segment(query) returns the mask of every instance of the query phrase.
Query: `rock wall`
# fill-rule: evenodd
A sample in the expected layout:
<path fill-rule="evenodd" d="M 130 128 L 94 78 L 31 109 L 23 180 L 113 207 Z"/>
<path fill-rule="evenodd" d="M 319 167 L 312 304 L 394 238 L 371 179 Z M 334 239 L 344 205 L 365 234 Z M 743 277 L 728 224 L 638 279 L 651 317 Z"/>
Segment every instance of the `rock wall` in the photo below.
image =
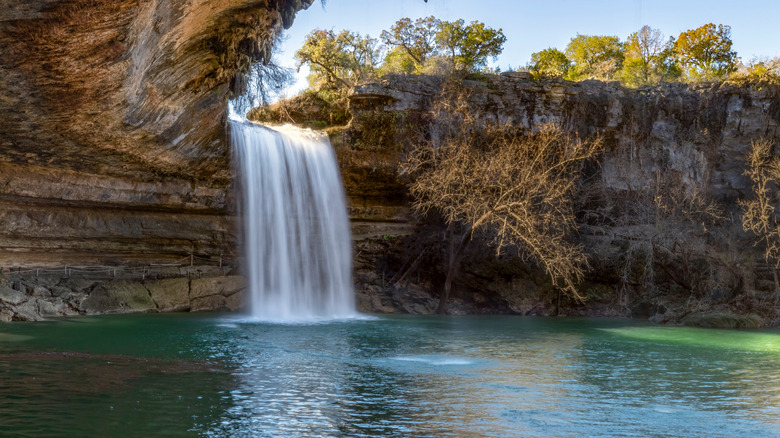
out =
<path fill-rule="evenodd" d="M 144 279 L 100 279 L 80 277 L 63 277 L 59 275 L 11 275 L 7 278 L 0 276 L 0 322 L 17 321 L 36 321 L 54 317 L 144 312 L 215 311 L 235 311 L 243 308 L 246 285 L 244 276 L 226 275 L 223 271 L 212 266 L 197 266 L 187 269 L 186 276 L 169 278 L 165 275 Z"/>
<path fill-rule="evenodd" d="M 744 176 L 745 158 L 753 139 L 780 140 L 780 90 L 773 86 L 720 84 L 670 84 L 631 90 L 612 82 L 587 81 L 575 83 L 559 80 L 536 81 L 524 72 L 482 76 L 463 81 L 471 110 L 481 118 L 499 120 L 530 131 L 545 123 L 556 123 L 585 137 L 600 135 L 607 146 L 599 161 L 588 166 L 578 201 L 581 240 L 590 255 L 591 269 L 588 280 L 580 287 L 592 298 L 583 306 L 555 293 L 539 268 L 512 255 L 498 259 L 475 239 L 456 284 L 455 313 L 501 312 L 531 314 L 635 315 L 663 322 L 680 322 L 693 310 L 717 309 L 744 314 L 759 313 L 765 324 L 780 325 L 780 309 L 775 298 L 771 271 L 755 242 L 755 237 L 742 231 L 738 200 L 751 197 L 750 181 Z M 423 76 L 390 76 L 354 89 L 350 98 L 351 126 L 336 135 L 336 146 L 344 137 L 344 174 L 363 176 L 361 182 L 346 183 L 351 198 L 360 198 L 363 186 L 374 192 L 376 181 L 391 181 L 383 187 L 399 186 L 396 163 L 411 141 L 436 140 L 435 120 L 430 117 L 431 103 L 440 95 L 442 80 Z M 447 240 L 443 225 L 434 217 L 414 217 L 408 233 L 389 238 L 381 229 L 358 243 L 358 282 L 362 306 L 373 310 L 430 313 L 434 308 L 445 272 Z M 717 213 L 704 218 L 692 206 L 712 205 Z M 372 198 L 377 212 L 386 196 Z"/>
<path fill-rule="evenodd" d="M 600 161 L 602 180 L 609 189 L 628 191 L 647 187 L 656 183 L 659 173 L 676 173 L 687 187 L 699 187 L 716 197 L 726 200 L 744 196 L 749 190 L 748 180 L 744 176 L 744 160 L 752 139 L 764 138 L 780 139 L 780 90 L 770 86 L 745 87 L 727 84 L 689 84 L 675 83 L 637 89 L 624 88 L 617 82 L 586 81 L 570 82 L 561 80 L 533 81 L 527 73 L 511 72 L 501 75 L 487 75 L 478 80 L 467 80 L 463 83 L 472 92 L 469 102 L 474 111 L 488 118 L 499 119 L 530 130 L 542 124 L 555 123 L 576 131 L 583 137 L 598 134 L 605 138 L 607 150 Z M 426 113 L 441 87 L 441 79 L 422 76 L 389 76 L 381 82 L 357 87 L 350 98 L 356 131 L 361 131 L 363 119 L 374 117 L 375 112 L 404 114 Z"/>
<path fill-rule="evenodd" d="M 231 256 L 235 241 L 228 194 L 231 182 L 230 152 L 224 129 L 227 97 L 240 90 L 241 73 L 253 62 L 269 60 L 272 43 L 282 28 L 290 26 L 297 11 L 308 7 L 315 0 L 0 0 L 0 266 L 19 265 L 91 264 L 164 262 L 191 253 L 206 257 Z"/>

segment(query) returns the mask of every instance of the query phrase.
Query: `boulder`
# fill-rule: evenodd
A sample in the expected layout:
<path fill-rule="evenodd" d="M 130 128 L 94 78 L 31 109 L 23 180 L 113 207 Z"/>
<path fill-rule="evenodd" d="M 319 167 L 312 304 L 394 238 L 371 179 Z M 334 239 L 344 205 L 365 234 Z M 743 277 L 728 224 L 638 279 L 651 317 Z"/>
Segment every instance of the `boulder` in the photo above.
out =
<path fill-rule="evenodd" d="M 191 300 L 191 312 L 212 311 L 221 311 L 227 309 L 225 296 L 219 295 L 211 295 L 203 297 L 196 298 Z"/>
<path fill-rule="evenodd" d="M 146 312 L 157 309 L 157 307 L 148 290 L 141 284 L 137 282 L 117 281 L 107 283 L 105 286 L 109 295 L 116 299 L 122 311 L 130 313 L 135 312 Z"/>
<path fill-rule="evenodd" d="M 39 313 L 39 312 L 36 300 L 29 300 L 17 306 L 16 306 L 14 315 L 13 320 L 20 321 L 39 321 L 43 319 Z"/>
<path fill-rule="evenodd" d="M 245 294 L 246 296 L 246 289 L 228 296 L 225 299 L 225 305 L 229 311 L 234 311 L 239 310 L 244 308 L 246 304 Z"/>
<path fill-rule="evenodd" d="M 96 280 L 87 279 L 81 278 L 69 278 L 61 283 L 60 286 L 71 290 L 77 292 L 84 292 L 89 290 L 96 284 Z"/>
<path fill-rule="evenodd" d="M 84 299 L 80 301 L 79 306 L 80 311 L 87 314 L 103 314 L 116 312 L 120 307 L 119 301 L 113 296 L 109 294 L 105 285 L 99 285 L 93 289 L 91 293 Z"/>
<path fill-rule="evenodd" d="M 1 309 L 0 310 L 0 322 L 8 322 L 12 321 L 14 314 L 12 310 L 3 308 Z"/>
<path fill-rule="evenodd" d="M 191 301 L 197 298 L 206 297 L 214 295 L 220 295 L 227 297 L 236 293 L 246 288 L 246 279 L 241 276 L 226 276 L 224 277 L 217 277 L 196 279 L 192 279 L 189 295 Z"/>
<path fill-rule="evenodd" d="M 0 285 L 0 301 L 7 303 L 14 306 L 18 305 L 27 299 L 27 295 L 19 291 L 14 290 L 7 286 Z"/>
<path fill-rule="evenodd" d="M 156 306 L 159 311 L 167 312 L 186 311 L 190 309 L 189 290 L 189 280 L 185 278 L 175 278 L 173 279 L 167 279 L 145 282 L 144 285 L 149 292 Z"/>
<path fill-rule="evenodd" d="M 63 307 L 64 303 L 58 299 L 56 303 L 48 301 L 44 299 L 36 298 L 36 302 L 38 310 L 38 314 L 43 318 L 50 317 L 62 316 L 64 314 L 60 311 Z"/>
<path fill-rule="evenodd" d="M 32 288 L 32 296 L 35 297 L 44 298 L 51 297 L 52 295 L 51 291 L 45 287 L 43 286 L 37 285 Z"/>

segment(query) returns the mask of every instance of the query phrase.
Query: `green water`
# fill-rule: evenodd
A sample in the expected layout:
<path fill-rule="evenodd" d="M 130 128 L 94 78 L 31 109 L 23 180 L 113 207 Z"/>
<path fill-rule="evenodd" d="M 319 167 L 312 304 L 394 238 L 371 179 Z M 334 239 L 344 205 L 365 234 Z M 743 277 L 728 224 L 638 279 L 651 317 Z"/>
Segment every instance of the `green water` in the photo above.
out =
<path fill-rule="evenodd" d="M 40 437 L 59 436 L 161 436 L 251 437 L 336 436 L 553 436 L 558 437 L 599 436 L 780 436 L 780 331 L 732 331 L 650 326 L 629 321 L 503 317 L 389 317 L 306 325 L 263 324 L 228 316 L 178 315 L 128 315 L 0 325 L 0 436 Z"/>

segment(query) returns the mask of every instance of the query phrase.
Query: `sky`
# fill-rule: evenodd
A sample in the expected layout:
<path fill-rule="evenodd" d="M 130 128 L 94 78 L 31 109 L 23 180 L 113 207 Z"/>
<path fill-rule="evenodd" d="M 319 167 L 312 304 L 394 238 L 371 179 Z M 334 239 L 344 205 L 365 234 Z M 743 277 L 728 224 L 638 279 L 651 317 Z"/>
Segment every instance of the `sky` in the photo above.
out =
<path fill-rule="evenodd" d="M 298 13 L 292 27 L 285 32 L 284 40 L 277 48 L 276 60 L 281 65 L 295 67 L 294 53 L 302 44 L 307 34 L 315 29 L 348 30 L 378 38 L 382 30 L 389 29 L 399 18 L 408 17 L 414 19 L 431 15 L 450 22 L 462 18 L 467 22 L 477 20 L 493 28 L 501 28 L 507 39 L 503 52 L 490 66 L 504 70 L 526 66 L 533 52 L 552 47 L 564 50 L 570 39 L 578 34 L 619 36 L 622 40 L 645 24 L 658 29 L 667 37 L 711 23 L 731 25 L 733 46 L 742 60 L 780 56 L 780 0 L 529 0 L 427 0 L 351 0 L 316 0 L 311 7 Z M 296 83 L 284 93 L 288 96 L 293 95 L 306 86 L 306 68 L 297 75 Z"/>

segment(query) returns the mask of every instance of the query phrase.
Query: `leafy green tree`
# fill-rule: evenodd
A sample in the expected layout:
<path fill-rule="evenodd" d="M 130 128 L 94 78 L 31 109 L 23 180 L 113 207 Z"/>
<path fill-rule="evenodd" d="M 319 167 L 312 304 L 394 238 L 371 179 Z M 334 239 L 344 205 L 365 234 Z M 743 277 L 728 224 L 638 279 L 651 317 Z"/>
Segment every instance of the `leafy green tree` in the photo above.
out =
<path fill-rule="evenodd" d="M 304 65 L 309 65 L 311 72 L 309 79 L 310 85 L 314 88 L 329 88 L 333 89 L 350 88 L 374 76 L 380 59 L 381 51 L 377 40 L 344 30 L 337 34 L 331 30 L 314 30 L 308 35 L 302 47 L 296 52 L 295 56 L 298 61 L 298 68 Z"/>
<path fill-rule="evenodd" d="M 662 81 L 670 82 L 679 80 L 683 77 L 683 72 L 679 62 L 677 54 L 675 50 L 676 42 L 675 37 L 670 37 L 664 48 L 658 56 L 657 63 L 662 75 Z"/>
<path fill-rule="evenodd" d="M 737 58 L 737 53 L 732 50 L 731 29 L 728 25 L 715 25 L 710 23 L 698 28 L 682 32 L 676 40 L 675 47 L 678 59 L 689 78 L 695 80 L 704 80 L 719 79 L 736 70 Z"/>
<path fill-rule="evenodd" d="M 658 30 L 645 25 L 640 30 L 629 35 L 625 45 L 625 57 L 621 71 L 618 75 L 623 82 L 630 86 L 637 86 L 657 84 L 663 76 L 662 68 L 659 62 L 661 53 L 665 50 L 664 35 Z"/>
<path fill-rule="evenodd" d="M 776 86 L 780 85 L 780 58 L 774 57 L 775 58 L 753 59 L 744 64 L 740 63 L 738 70 L 729 76 L 729 81 L 743 87 L 750 86 L 760 86 L 769 85 Z"/>
<path fill-rule="evenodd" d="M 396 63 L 400 58 L 399 53 L 405 53 L 413 62 L 417 71 L 420 71 L 427 60 L 436 53 L 436 36 L 440 21 L 432 16 L 423 18 L 419 18 L 412 22 L 410 18 L 403 18 L 399 20 L 388 30 L 382 31 L 380 38 L 386 45 L 397 48 L 399 51 L 391 51 L 388 56 L 392 55 Z"/>
<path fill-rule="evenodd" d="M 569 79 L 575 80 L 590 79 L 596 79 L 609 80 L 622 65 L 624 58 L 624 45 L 616 36 L 582 35 L 578 34 L 576 37 L 572 38 L 565 51 L 566 56 L 575 64 L 569 69 Z"/>
<path fill-rule="evenodd" d="M 436 43 L 440 50 L 450 58 L 456 71 L 471 72 L 477 71 L 486 65 L 489 57 L 495 59 L 502 51 L 506 38 L 501 29 L 496 30 L 488 27 L 482 22 L 474 21 L 467 25 L 460 19 L 452 22 L 444 21 L 439 22 L 436 37 Z"/>
<path fill-rule="evenodd" d="M 550 48 L 537 52 L 533 53 L 531 57 L 531 62 L 530 69 L 536 74 L 543 77 L 566 77 L 571 66 L 571 62 L 563 52 L 555 48 Z"/>
<path fill-rule="evenodd" d="M 411 56 L 400 48 L 396 47 L 388 51 L 384 58 L 383 62 L 378 71 L 378 75 L 381 76 L 388 74 L 405 74 L 420 73 L 420 66 L 417 65 Z"/>

